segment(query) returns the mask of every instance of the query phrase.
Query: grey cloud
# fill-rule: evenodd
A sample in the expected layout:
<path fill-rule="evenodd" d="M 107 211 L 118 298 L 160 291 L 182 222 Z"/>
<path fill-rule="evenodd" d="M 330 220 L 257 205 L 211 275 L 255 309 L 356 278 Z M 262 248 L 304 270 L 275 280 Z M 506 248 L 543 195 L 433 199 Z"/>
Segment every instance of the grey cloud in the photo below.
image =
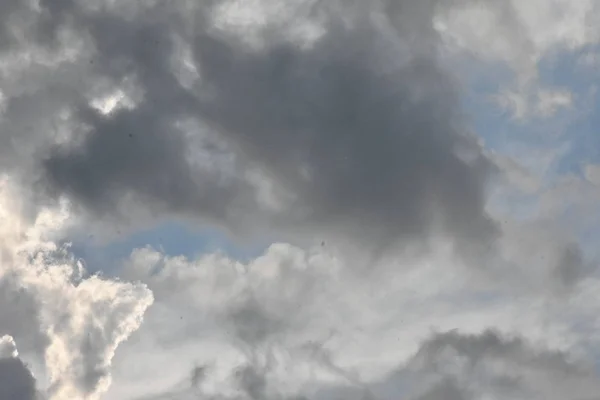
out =
<path fill-rule="evenodd" d="M 503 260 L 497 272 L 509 279 L 513 288 L 523 285 L 530 290 L 552 291 L 556 294 L 562 294 L 572 293 L 579 283 L 595 269 L 595 260 L 585 253 L 578 243 L 576 236 L 554 221 L 541 220 L 522 223 L 507 222 L 503 223 L 503 232 L 502 239 L 497 242 Z"/>
<path fill-rule="evenodd" d="M 24 14 L 30 11 L 25 1 L 21 0 L 5 0 L 0 6 L 0 51 L 6 51 L 18 43 L 18 35 L 14 31 L 15 25 L 19 26 L 15 17 L 23 17 Z"/>
<path fill-rule="evenodd" d="M 257 300 L 251 296 L 243 301 L 242 299 L 242 304 L 234 306 L 226 318 L 228 323 L 232 328 L 232 332 L 237 339 L 241 340 L 243 344 L 252 348 L 266 341 L 282 329 L 283 322 L 275 317 L 268 314 Z"/>
<path fill-rule="evenodd" d="M 5 335 L 0 338 L 0 399 L 21 400 L 33 400 L 37 399 L 36 381 L 29 369 L 19 357 L 14 340 L 11 335 Z"/>
<path fill-rule="evenodd" d="M 3 330 L 3 333 L 19 339 L 20 349 L 25 352 L 36 352 L 41 353 L 47 345 L 47 339 L 39 330 L 39 311 L 37 302 L 32 294 L 20 287 L 17 277 L 8 275 L 0 277 L 0 326 Z"/>
<path fill-rule="evenodd" d="M 89 110 L 90 117 L 88 121 L 94 125 L 94 132 L 89 138 L 84 147 L 76 150 L 57 151 L 46 161 L 45 166 L 51 175 L 53 184 L 66 193 L 76 195 L 85 204 L 93 204 L 93 209 L 101 215 L 109 215 L 114 212 L 122 195 L 133 192 L 150 201 L 160 208 L 164 207 L 181 210 L 194 210 L 213 219 L 222 219 L 228 196 L 227 190 L 218 190 L 218 185 L 211 176 L 194 177 L 184 158 L 185 143 L 175 130 L 169 135 L 165 134 L 166 123 L 155 117 L 153 109 L 139 110 L 132 112 L 124 112 L 111 118 L 104 118 L 93 111 Z M 203 186 L 212 189 L 204 191 Z"/>
<path fill-rule="evenodd" d="M 143 98 L 134 110 L 119 110 L 107 117 L 86 104 L 76 104 L 78 121 L 91 130 L 78 147 L 66 146 L 57 148 L 45 159 L 44 166 L 53 187 L 76 198 L 95 212 L 107 217 L 117 211 L 119 200 L 129 193 L 135 193 L 152 208 L 193 212 L 213 220 L 222 220 L 231 195 L 226 188 L 219 188 L 218 177 L 193 170 L 188 161 L 187 144 L 181 131 L 175 128 L 174 123 L 189 114 L 194 99 L 178 83 L 169 68 L 168 57 L 172 48 L 171 37 L 173 26 L 163 26 L 158 22 L 143 20 L 129 21 L 110 15 L 82 16 L 93 37 L 97 52 L 92 58 L 95 71 L 100 75 L 118 81 L 130 75 L 135 76 L 143 92 Z"/>
<path fill-rule="evenodd" d="M 277 40 L 278 34 L 265 30 L 265 46 L 255 49 L 212 24 L 209 5 L 185 12 L 181 1 L 134 11 L 135 7 L 95 10 L 72 1 L 46 5 L 45 18 L 65 28 L 83 30 L 91 40 L 75 60 L 57 68 L 78 65 L 80 83 L 69 82 L 71 92 L 59 100 L 72 112 L 72 129 L 78 130 L 76 144 L 63 144 L 42 155 L 42 170 L 51 194 L 66 193 L 94 215 L 128 217 L 122 199 L 134 197 L 137 206 L 157 212 L 190 215 L 240 230 L 259 226 L 295 231 L 313 228 L 343 232 L 384 246 L 400 239 L 420 240 L 439 225 L 465 247 L 469 242 L 492 239 L 495 229 L 484 211 L 485 187 L 492 166 L 469 136 L 459 105 L 460 93 L 435 57 L 436 36 L 430 28 L 435 7 L 414 7 L 401 1 L 396 20 L 420 21 L 419 25 L 398 22 L 399 29 L 372 20 L 366 16 L 378 6 L 320 8 L 319 18 L 326 30 L 323 37 L 305 49 L 293 42 Z M 225 142 L 237 161 L 232 174 L 196 167 L 188 133 L 174 127 L 186 118 L 211 127 L 212 133 Z M 129 76 L 143 95 L 134 109 L 122 108 L 105 116 L 87 105 L 88 89 L 101 78 L 117 85 Z M 289 194 L 284 211 L 264 213 L 257 199 L 257 190 L 244 176 L 248 168 L 259 168 L 264 177 Z M 190 45 L 201 79 L 192 89 L 180 84 L 169 62 L 175 52 L 174 36 Z M 349 25 L 334 16 L 354 12 Z"/>
<path fill-rule="evenodd" d="M 203 393 L 202 389 L 194 386 L 190 388 L 186 383 L 181 383 L 166 392 L 137 398 L 134 400 L 164 400 L 168 399 L 181 400 L 204 398 L 208 397 L 217 400 L 264 400 L 273 398 L 277 398 L 293 400 L 303 400 L 303 398 L 291 397 L 282 397 L 268 392 L 267 385 L 267 379 L 264 371 L 253 365 L 249 364 L 240 367 L 233 371 L 232 370 L 231 385 L 237 393 L 234 395 L 210 395 Z"/>
<path fill-rule="evenodd" d="M 370 388 L 376 398 L 385 399 L 397 398 L 401 392 L 404 398 L 418 400 L 463 400 L 487 397 L 496 398 L 527 399 L 567 399 L 580 400 L 597 398 L 597 391 L 600 386 L 600 376 L 591 366 L 576 361 L 567 353 L 549 350 L 519 337 L 509 337 L 494 331 L 488 331 L 476 334 L 467 334 L 455 331 L 435 333 L 425 340 L 412 358 L 381 382 L 373 384 Z"/>
<path fill-rule="evenodd" d="M 244 366 L 235 371 L 235 377 L 239 388 L 252 399 L 256 400 L 265 398 L 266 394 L 266 380 L 263 372 L 252 366 Z"/>
<path fill-rule="evenodd" d="M 301 211 L 292 217 L 295 223 L 322 223 L 359 229 L 364 236 L 374 235 L 381 240 L 385 237 L 422 237 L 438 221 L 454 235 L 468 240 L 490 235 L 494 228 L 483 211 L 484 186 L 491 165 L 479 154 L 471 166 L 455 153 L 460 148 L 474 147 L 465 133 L 457 103 L 457 96 L 450 82 L 433 58 L 408 59 L 390 72 L 378 72 L 385 65 L 384 52 L 398 50 L 384 46 L 375 28 L 361 21 L 350 30 L 332 24 L 327 35 L 309 50 L 301 50 L 290 44 L 280 44 L 261 52 L 250 53 L 222 40 L 207 37 L 196 40 L 197 58 L 205 79 L 212 90 L 208 100 L 199 99 L 203 115 L 219 127 L 253 159 L 257 160 L 300 199 L 293 209 Z"/>
<path fill-rule="evenodd" d="M 531 363 L 539 366 L 556 368 L 562 370 L 568 370 L 574 367 L 565 359 L 565 355 L 558 352 L 540 351 L 538 355 L 527 342 L 520 338 L 507 338 L 494 331 L 490 330 L 479 334 L 464 334 L 454 331 L 434 335 L 422 345 L 413 362 L 417 364 L 432 365 L 438 360 L 443 353 L 449 349 L 455 351 L 457 355 L 464 356 L 471 366 L 475 366 L 477 362 L 487 357 L 503 358 L 521 362 Z"/>
<path fill-rule="evenodd" d="M 37 395 L 35 385 L 35 379 L 25 364 L 18 358 L 4 358 L 0 360 L 0 399 L 23 400 L 35 400 Z"/>
<path fill-rule="evenodd" d="M 484 395 L 506 398 L 575 399 L 592 399 L 600 386 L 600 378 L 597 373 L 591 366 L 579 363 L 567 353 L 549 350 L 531 343 L 519 337 L 508 337 L 490 330 L 479 334 L 463 334 L 456 331 L 435 334 L 423 344 L 412 360 L 391 377 L 400 376 L 405 373 L 423 375 L 438 381 L 441 386 L 451 385 L 440 393 L 439 389 L 427 390 L 423 398 L 437 399 L 442 394 L 459 399 L 477 398 Z"/>
<path fill-rule="evenodd" d="M 192 372 L 190 378 L 190 383 L 191 387 L 197 387 L 201 385 L 205 377 L 207 368 L 206 366 L 197 366 L 192 369 Z"/>
<path fill-rule="evenodd" d="M 304 387 L 302 393 L 287 396 L 277 391 L 277 387 L 269 382 L 269 370 L 257 366 L 251 363 L 231 372 L 233 381 L 239 389 L 239 396 L 217 395 L 215 399 L 292 399 L 331 400 L 341 398 L 355 400 L 382 400 L 402 398 L 412 400 L 465 400 L 483 398 L 586 400 L 598 399 L 597 392 L 600 386 L 599 376 L 593 369 L 570 360 L 568 354 L 550 351 L 532 344 L 522 338 L 509 338 L 489 330 L 479 334 L 464 334 L 457 332 L 436 333 L 427 339 L 411 359 L 399 366 L 397 370 L 380 380 L 362 385 L 349 385 L 344 382 L 334 383 L 311 382 L 309 387 Z M 184 400 L 202 394 L 191 389 L 171 391 L 151 398 Z"/>
<path fill-rule="evenodd" d="M 569 286 L 579 281 L 585 274 L 587 270 L 591 270 L 590 266 L 586 264 L 582 250 L 576 243 L 568 243 L 560 254 L 556 268 L 556 273 L 559 281 L 563 283 L 564 285 Z"/>
<path fill-rule="evenodd" d="M 422 395 L 418 396 L 416 400 L 465 400 L 469 398 L 464 392 L 466 392 L 458 387 L 454 381 L 449 379 L 441 382 Z"/>

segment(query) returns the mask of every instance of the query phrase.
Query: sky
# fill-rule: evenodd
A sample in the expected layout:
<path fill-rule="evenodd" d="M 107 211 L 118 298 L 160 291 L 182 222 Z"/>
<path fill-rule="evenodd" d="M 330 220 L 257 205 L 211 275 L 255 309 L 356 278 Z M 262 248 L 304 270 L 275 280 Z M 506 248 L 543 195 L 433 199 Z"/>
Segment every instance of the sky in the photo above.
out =
<path fill-rule="evenodd" d="M 598 243 L 600 239 L 600 93 L 600 0 L 287 0 L 146 0 L 5 0 L 0 3 L 0 400 L 391 400 L 600 399 L 600 280 Z"/>

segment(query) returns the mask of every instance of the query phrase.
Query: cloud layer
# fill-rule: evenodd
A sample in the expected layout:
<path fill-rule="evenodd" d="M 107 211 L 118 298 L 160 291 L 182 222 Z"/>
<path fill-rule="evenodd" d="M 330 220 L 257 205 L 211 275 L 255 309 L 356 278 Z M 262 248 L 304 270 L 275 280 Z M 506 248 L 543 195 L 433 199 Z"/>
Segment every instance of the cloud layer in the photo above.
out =
<path fill-rule="evenodd" d="M 332 4 L 305 6 L 307 19 L 322 33 L 302 47 L 295 38 L 282 35 L 282 28 L 266 24 L 260 31 L 260 44 L 247 43 L 242 33 L 223 27 L 224 4 L 187 7 L 185 2 L 172 2 L 170 6 L 106 6 L 94 8 L 84 3 L 66 1 L 57 5 L 44 4 L 40 13 L 28 12 L 24 3 L 14 11 L 14 19 L 21 11 L 32 24 L 19 26 L 21 37 L 5 55 L 10 85 L 3 92 L 8 153 L 34 152 L 33 172 L 26 179 L 45 182 L 42 186 L 52 196 L 66 195 L 87 213 L 100 217 L 129 216 L 131 207 L 155 213 L 186 215 L 243 232 L 250 227 L 297 233 L 317 229 L 324 233 L 347 232 L 366 243 L 426 238 L 433 229 L 448 232 L 465 243 L 493 237 L 494 227 L 484 211 L 486 182 L 492 167 L 469 130 L 458 101 L 460 90 L 438 60 L 439 41 L 432 24 L 435 9 L 402 4 L 342 7 Z M 51 59 L 23 66 L 19 51 L 28 55 L 37 50 Z M 28 127 L 33 145 L 25 138 L 15 143 L 16 132 Z M 405 25 L 405 6 L 412 22 Z M 35 86 L 26 91 L 27 81 Z"/>
<path fill-rule="evenodd" d="M 152 347 L 174 348 L 171 364 L 175 367 L 165 378 L 164 371 L 149 369 L 144 373 L 173 383 L 169 390 L 160 395 L 153 387 L 145 389 L 149 399 L 186 399 L 201 395 L 226 399 L 305 398 L 318 400 L 338 398 L 409 399 L 440 398 L 475 399 L 484 397 L 592 399 L 600 383 L 595 368 L 598 338 L 593 332 L 598 323 L 593 310 L 598 306 L 593 294 L 598 288 L 598 279 L 587 279 L 576 294 L 566 299 L 547 292 L 533 292 L 527 284 L 518 289 L 508 280 L 482 281 L 478 276 L 461 274 L 459 264 L 449 264 L 451 257 L 440 252 L 437 257 L 418 260 L 396 260 L 376 266 L 380 274 L 368 280 L 355 276 L 350 265 L 319 247 L 308 252 L 283 244 L 273 246 L 262 256 L 245 264 L 217 255 L 208 255 L 196 260 L 166 256 L 149 248 L 135 251 L 126 265 L 123 277 L 145 281 L 156 296 L 156 304 L 148 312 L 139 334 L 147 340 L 126 343 L 123 348 L 124 363 L 115 373 L 123 387 L 135 387 L 136 375 L 128 372 L 136 353 L 152 365 Z"/>
<path fill-rule="evenodd" d="M 558 170 L 559 159 L 572 144 L 561 136 L 548 152 L 530 143 L 546 142 L 558 131 L 594 108 L 592 87 L 584 95 L 547 79 L 556 55 L 590 51 L 585 68 L 594 69 L 592 49 L 600 39 L 597 0 L 494 1 L 490 0 L 378 0 L 367 2 L 250 0 L 174 1 L 7 0 L 0 8 L 0 399 L 191 399 L 369 399 L 460 400 L 488 398 L 592 400 L 598 393 L 597 251 L 589 251 L 599 212 L 598 160 L 581 160 L 580 171 Z M 217 252 L 188 258 L 149 247 L 131 249 L 131 255 L 90 275 L 69 241 L 90 242 L 95 235 L 112 240 L 160 220 L 225 230 L 231 239 L 271 243 L 260 256 L 242 260 Z M 511 111 L 502 122 L 509 130 L 545 131 L 502 143 L 495 119 L 477 121 L 489 112 Z M 471 98 L 489 103 L 468 106 Z"/>

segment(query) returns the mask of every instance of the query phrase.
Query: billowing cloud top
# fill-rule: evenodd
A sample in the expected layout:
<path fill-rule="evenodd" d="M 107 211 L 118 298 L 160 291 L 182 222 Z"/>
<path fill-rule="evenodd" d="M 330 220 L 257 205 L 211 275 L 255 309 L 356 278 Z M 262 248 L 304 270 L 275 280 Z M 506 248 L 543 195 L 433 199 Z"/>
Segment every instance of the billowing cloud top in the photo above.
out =
<path fill-rule="evenodd" d="M 595 0 L 492 1 L 488 0 L 376 0 L 368 2 L 326 0 L 174 1 L 5 0 L 0 9 L 0 399 L 254 399 L 468 399 L 489 398 L 592 399 L 598 392 L 596 317 L 596 252 L 590 244 L 598 236 L 600 195 L 598 169 L 585 128 L 597 122 L 595 76 L 600 38 L 600 3 Z M 191 250 L 182 256 L 156 246 L 139 246 L 139 237 L 169 235 L 167 224 L 226 233 L 228 245 L 214 253 L 184 234 L 170 239 Z M 262 248 L 250 254 L 231 254 L 240 242 Z M 113 256 L 116 246 L 126 247 L 126 258 Z M 80 258 L 86 251 L 97 264 Z"/>
<path fill-rule="evenodd" d="M 47 392 L 50 399 L 83 398 L 97 398 L 110 384 L 109 368 L 116 346 L 140 325 L 143 312 L 152 302 L 152 295 L 144 285 L 105 280 L 97 276 L 86 276 L 81 263 L 68 252 L 68 248 L 57 246 L 51 239 L 52 235 L 64 222 L 66 210 L 42 210 L 31 227 L 23 220 L 13 200 L 17 196 L 11 189 L 9 179 L 2 180 L 0 230 L 3 240 L 0 250 L 0 294 L 3 301 L 0 313 L 0 324 L 9 336 L 3 336 L 2 345 L 2 390 L 15 395 L 1 398 L 32 399 L 35 393 L 34 378 L 17 355 L 12 337 L 19 338 L 22 349 L 41 357 L 33 361 L 43 362 L 46 367 Z"/>

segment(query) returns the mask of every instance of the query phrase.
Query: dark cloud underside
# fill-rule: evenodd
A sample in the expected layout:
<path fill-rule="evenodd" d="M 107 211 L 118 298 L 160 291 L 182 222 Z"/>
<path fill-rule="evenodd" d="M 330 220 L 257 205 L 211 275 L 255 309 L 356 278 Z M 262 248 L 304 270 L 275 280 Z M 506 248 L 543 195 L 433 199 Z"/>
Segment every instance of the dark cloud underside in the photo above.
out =
<path fill-rule="evenodd" d="M 18 358 L 5 358 L 0 360 L 0 399 L 13 400 L 36 400 L 36 395 L 35 380 L 25 364 Z"/>
<path fill-rule="evenodd" d="M 66 100 L 81 131 L 79 145 L 58 147 L 44 157 L 43 168 L 54 193 L 66 192 L 89 210 L 103 214 L 116 212 L 123 197 L 131 194 L 147 207 L 209 219 L 230 226 L 252 223 L 254 214 L 267 226 L 299 229 L 303 227 L 343 229 L 367 240 L 423 239 L 437 225 L 464 243 L 492 235 L 494 228 L 484 212 L 485 186 L 491 167 L 467 131 L 459 105 L 459 91 L 439 63 L 434 49 L 425 45 L 436 37 L 421 25 L 401 24 L 401 29 L 393 28 L 396 20 L 402 21 L 403 14 L 397 10 L 398 18 L 377 23 L 366 16 L 375 6 L 356 11 L 348 24 L 333 16 L 341 10 L 325 11 L 325 34 L 308 48 L 268 33 L 263 47 L 253 47 L 211 24 L 209 7 L 199 10 L 193 28 L 186 28 L 181 13 L 158 6 L 126 18 L 113 11 L 87 11 L 74 5 L 61 11 L 88 33 L 92 48 L 88 79 L 107 79 L 117 82 L 132 76 L 143 96 L 133 109 L 122 108 L 106 116 L 87 105 L 82 95 Z M 235 174 L 224 180 L 221 172 L 199 170 L 189 146 L 194 135 L 184 134 L 176 125 L 187 118 L 210 127 L 237 157 Z M 248 182 L 243 172 L 254 167 L 287 194 L 284 210 L 260 212 L 255 188 Z M 175 51 L 175 37 L 189 45 L 200 80 L 190 87 L 181 84 L 169 63 Z M 429 27 L 433 14 L 422 11 L 418 18 Z"/>

